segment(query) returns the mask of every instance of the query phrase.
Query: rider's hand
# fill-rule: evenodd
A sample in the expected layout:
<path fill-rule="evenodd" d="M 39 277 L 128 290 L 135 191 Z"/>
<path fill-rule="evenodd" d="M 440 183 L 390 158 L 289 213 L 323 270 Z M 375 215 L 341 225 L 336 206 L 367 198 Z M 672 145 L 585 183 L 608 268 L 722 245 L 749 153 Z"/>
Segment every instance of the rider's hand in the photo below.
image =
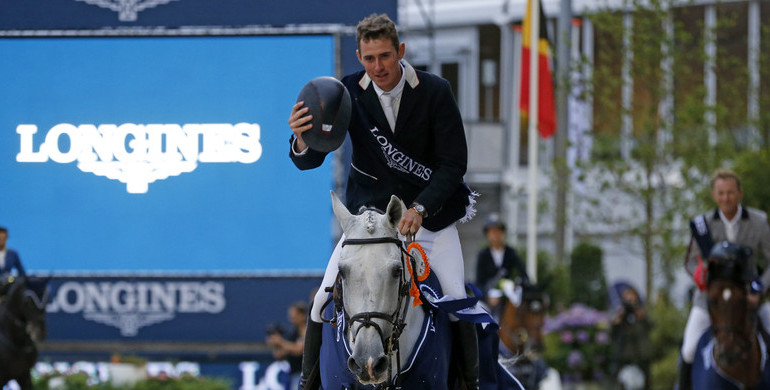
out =
<path fill-rule="evenodd" d="M 312 128 L 312 123 L 309 122 L 312 120 L 312 115 L 305 115 L 309 111 L 309 107 L 303 107 L 305 102 L 299 101 L 293 107 L 288 122 L 290 127 L 296 138 L 295 152 L 299 153 L 305 150 L 307 146 L 302 137 L 302 133 Z"/>
<path fill-rule="evenodd" d="M 412 234 L 416 234 L 421 226 L 423 218 L 414 208 L 410 208 L 403 214 L 398 226 L 399 232 L 403 235 Z"/>

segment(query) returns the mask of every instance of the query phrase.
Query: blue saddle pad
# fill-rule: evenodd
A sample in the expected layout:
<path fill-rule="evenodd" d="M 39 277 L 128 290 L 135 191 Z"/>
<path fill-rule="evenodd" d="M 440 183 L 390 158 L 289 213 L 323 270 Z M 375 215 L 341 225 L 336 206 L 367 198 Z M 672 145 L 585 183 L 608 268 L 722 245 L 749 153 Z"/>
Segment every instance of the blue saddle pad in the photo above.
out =
<path fill-rule="evenodd" d="M 692 369 L 692 389 L 729 390 L 735 389 L 750 390 L 770 389 L 770 369 L 768 359 L 768 354 L 767 345 L 763 337 L 759 336 L 760 349 L 762 358 L 761 365 L 763 369 L 763 373 L 759 384 L 752 389 L 746 389 L 739 383 L 720 370 L 713 357 L 714 342 L 716 341 L 710 328 L 700 338 L 697 347 Z"/>

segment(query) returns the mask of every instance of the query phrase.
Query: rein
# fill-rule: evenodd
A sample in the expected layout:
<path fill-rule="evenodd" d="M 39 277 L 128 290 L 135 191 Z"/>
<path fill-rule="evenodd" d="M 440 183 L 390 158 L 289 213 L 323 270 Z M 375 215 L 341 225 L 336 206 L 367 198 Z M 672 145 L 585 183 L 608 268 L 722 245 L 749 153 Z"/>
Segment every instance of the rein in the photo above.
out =
<path fill-rule="evenodd" d="M 401 377 L 401 367 L 400 354 L 398 353 L 400 337 L 406 326 L 405 319 L 409 305 L 404 301 L 408 295 L 410 284 L 406 277 L 406 260 L 410 261 L 413 270 L 415 267 L 415 260 L 404 248 L 404 242 L 395 237 L 373 237 L 375 238 L 352 239 L 346 239 L 342 242 L 342 246 L 351 245 L 391 244 L 397 245 L 401 252 L 402 269 L 400 275 L 401 281 L 398 292 L 398 299 L 395 311 L 391 313 L 373 311 L 357 313 L 350 317 L 342 306 L 342 290 L 341 277 L 339 276 L 336 285 L 338 292 L 334 297 L 336 313 L 343 313 L 345 319 L 349 324 L 349 329 L 353 331 L 353 326 L 356 322 L 360 323 L 359 327 L 355 330 L 352 336 L 353 342 L 360 330 L 367 327 L 373 327 L 379 335 L 386 354 L 389 358 L 388 377 L 391 382 L 393 377 L 392 358 L 392 354 L 396 352 L 397 373 L 396 378 L 397 384 Z M 385 337 L 381 327 L 373 319 L 383 320 L 391 324 L 393 328 L 390 337 Z M 334 319 L 321 319 L 335 327 Z M 407 242 L 411 242 L 413 236 L 408 236 Z"/>

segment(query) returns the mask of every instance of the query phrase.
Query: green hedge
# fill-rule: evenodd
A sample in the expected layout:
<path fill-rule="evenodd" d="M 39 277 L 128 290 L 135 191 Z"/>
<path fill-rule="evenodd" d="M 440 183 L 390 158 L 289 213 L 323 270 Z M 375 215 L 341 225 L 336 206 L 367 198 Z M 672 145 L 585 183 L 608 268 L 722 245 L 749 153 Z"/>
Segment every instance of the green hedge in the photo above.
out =
<path fill-rule="evenodd" d="M 593 244 L 585 242 L 581 242 L 573 248 L 571 255 L 570 273 L 571 287 L 571 295 L 572 303 L 582 303 L 590 307 L 600 310 L 607 310 L 609 298 L 606 279 L 604 273 L 603 260 L 603 252 L 601 248 Z"/>
<path fill-rule="evenodd" d="M 190 376 L 184 376 L 179 378 L 159 379 L 152 378 L 138 382 L 133 386 L 129 387 L 117 387 L 108 382 L 94 382 L 86 373 L 76 373 L 75 374 L 63 375 L 59 374 L 45 375 L 35 380 L 34 387 L 35 390 L 52 390 L 51 385 L 58 382 L 57 390 L 173 390 L 230 390 L 231 387 L 229 382 L 225 380 Z"/>

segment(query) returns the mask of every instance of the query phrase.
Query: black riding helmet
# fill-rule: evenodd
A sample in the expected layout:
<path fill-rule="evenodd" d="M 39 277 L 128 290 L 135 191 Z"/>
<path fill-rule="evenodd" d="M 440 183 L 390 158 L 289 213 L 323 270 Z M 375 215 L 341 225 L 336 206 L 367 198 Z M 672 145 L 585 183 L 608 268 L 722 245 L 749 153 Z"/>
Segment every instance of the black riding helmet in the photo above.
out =
<path fill-rule="evenodd" d="M 488 216 L 485 221 L 483 228 L 483 232 L 485 235 L 490 228 L 495 227 L 500 229 L 505 232 L 507 227 L 498 214 L 494 213 Z"/>
<path fill-rule="evenodd" d="M 749 266 L 749 259 L 752 254 L 751 248 L 725 241 L 716 244 L 711 251 L 708 261 L 708 282 L 719 279 L 726 280 L 731 280 L 740 283 L 750 282 L 758 276 L 757 268 Z"/>

